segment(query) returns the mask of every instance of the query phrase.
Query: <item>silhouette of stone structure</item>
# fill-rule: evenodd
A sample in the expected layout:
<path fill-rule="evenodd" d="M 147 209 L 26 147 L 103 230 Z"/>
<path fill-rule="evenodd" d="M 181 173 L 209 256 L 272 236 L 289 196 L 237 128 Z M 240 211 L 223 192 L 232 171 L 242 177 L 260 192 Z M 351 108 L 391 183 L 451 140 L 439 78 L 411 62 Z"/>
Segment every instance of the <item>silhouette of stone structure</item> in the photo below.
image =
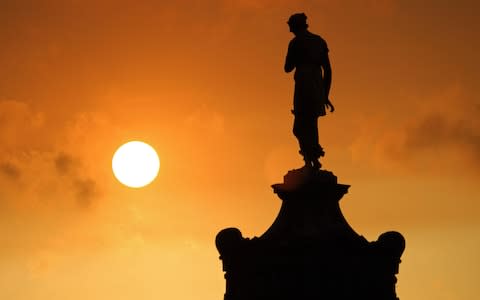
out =
<path fill-rule="evenodd" d="M 228 228 L 219 232 L 216 238 L 216 245 L 222 261 L 226 282 L 226 289 L 224 300 L 263 300 L 267 299 L 284 300 L 320 299 L 339 300 L 393 300 L 397 299 L 395 285 L 401 256 L 405 247 L 405 241 L 400 233 L 391 231 L 381 234 L 377 241 L 370 242 L 355 232 L 349 225 L 343 216 L 338 203 L 350 186 L 337 183 L 337 178 L 330 171 L 303 169 L 290 171 L 284 178 L 284 183 L 272 185 L 274 191 L 282 201 L 280 212 L 270 228 L 261 237 L 245 238 L 237 228 Z"/>

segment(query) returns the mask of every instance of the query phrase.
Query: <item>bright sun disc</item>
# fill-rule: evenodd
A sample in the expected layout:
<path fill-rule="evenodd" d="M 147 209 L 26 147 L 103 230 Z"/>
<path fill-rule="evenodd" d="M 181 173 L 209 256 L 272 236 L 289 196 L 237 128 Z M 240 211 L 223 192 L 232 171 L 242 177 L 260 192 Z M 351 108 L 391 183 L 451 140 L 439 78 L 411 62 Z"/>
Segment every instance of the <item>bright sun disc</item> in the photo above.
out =
<path fill-rule="evenodd" d="M 129 187 L 138 188 L 145 186 L 152 182 L 156 177 L 158 173 L 160 165 L 160 160 L 155 150 L 149 145 L 140 141 L 132 141 L 120 146 L 113 156 L 112 161 L 112 167 L 115 177 L 123 184 Z"/>

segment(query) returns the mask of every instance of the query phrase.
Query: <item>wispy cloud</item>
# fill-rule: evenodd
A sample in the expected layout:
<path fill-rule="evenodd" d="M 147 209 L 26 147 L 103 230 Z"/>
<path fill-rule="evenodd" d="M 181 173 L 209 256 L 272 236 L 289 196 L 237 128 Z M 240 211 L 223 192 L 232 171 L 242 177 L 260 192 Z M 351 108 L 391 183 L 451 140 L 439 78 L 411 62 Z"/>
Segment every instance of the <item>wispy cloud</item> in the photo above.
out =
<path fill-rule="evenodd" d="M 0 173 L 8 178 L 13 180 L 17 180 L 21 175 L 21 171 L 20 170 L 17 166 L 12 163 L 8 162 L 2 162 L 4 163 L 0 163 Z"/>
<path fill-rule="evenodd" d="M 372 116 L 365 119 L 359 124 L 359 135 L 352 141 L 350 148 L 353 159 L 374 165 L 380 168 L 399 170 L 399 168 L 406 170 L 411 169 L 417 172 L 429 172 L 436 171 L 450 172 L 456 169 L 463 169 L 469 172 L 478 173 L 480 165 L 480 122 L 476 116 L 480 113 L 479 105 L 472 96 L 472 92 L 458 85 L 453 85 L 428 96 L 416 97 L 404 102 L 411 108 L 405 108 L 404 115 L 401 119 L 390 118 L 386 115 L 379 117 Z"/>

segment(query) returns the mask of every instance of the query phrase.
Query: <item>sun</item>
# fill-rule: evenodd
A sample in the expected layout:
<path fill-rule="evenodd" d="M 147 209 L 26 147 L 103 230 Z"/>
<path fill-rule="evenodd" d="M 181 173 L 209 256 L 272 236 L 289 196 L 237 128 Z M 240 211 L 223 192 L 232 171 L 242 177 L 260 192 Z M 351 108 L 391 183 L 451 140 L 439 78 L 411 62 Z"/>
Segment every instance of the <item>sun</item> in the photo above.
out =
<path fill-rule="evenodd" d="M 156 177 L 158 173 L 160 165 L 159 157 L 153 147 L 141 141 L 131 141 L 120 146 L 114 154 L 112 160 L 112 169 L 115 176 L 118 180 L 120 182 L 128 187 L 137 188 L 143 187 L 151 183 Z"/>

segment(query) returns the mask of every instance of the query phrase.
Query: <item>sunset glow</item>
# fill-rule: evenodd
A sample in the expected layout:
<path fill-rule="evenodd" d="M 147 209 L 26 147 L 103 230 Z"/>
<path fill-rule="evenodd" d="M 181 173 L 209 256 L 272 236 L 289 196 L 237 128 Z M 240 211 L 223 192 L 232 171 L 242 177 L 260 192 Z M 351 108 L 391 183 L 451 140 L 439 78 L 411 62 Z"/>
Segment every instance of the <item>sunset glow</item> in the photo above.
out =
<path fill-rule="evenodd" d="M 221 228 L 238 227 L 245 238 L 259 237 L 274 222 L 282 203 L 270 186 L 282 182 L 287 171 L 303 166 L 297 141 L 292 132 L 294 76 L 283 71 L 289 41 L 293 38 L 286 21 L 293 12 L 304 12 L 308 17 L 309 29 L 327 41 L 332 69 L 331 99 L 336 109 L 319 120 L 319 138 L 326 155 L 321 159 L 322 167 L 336 175 L 340 184 L 352 185 L 340 202 L 341 210 L 352 229 L 372 242 L 383 232 L 393 230 L 403 233 L 407 242 L 398 274 L 397 293 L 401 300 L 475 300 L 480 294 L 480 89 L 480 1 L 406 0 L 263 0 L 157 1 L 135 0 L 20 0 L 0 2 L 0 299 L 5 300 L 222 300 L 225 292 L 225 280 L 214 239 Z M 154 147 L 162 165 L 154 180 L 144 188 L 127 188 L 112 174 L 112 156 L 123 143 L 134 140 L 143 141 Z M 156 168 L 132 177 L 134 187 L 146 183 Z M 119 163 L 119 176 L 130 178 L 129 159 Z"/>

